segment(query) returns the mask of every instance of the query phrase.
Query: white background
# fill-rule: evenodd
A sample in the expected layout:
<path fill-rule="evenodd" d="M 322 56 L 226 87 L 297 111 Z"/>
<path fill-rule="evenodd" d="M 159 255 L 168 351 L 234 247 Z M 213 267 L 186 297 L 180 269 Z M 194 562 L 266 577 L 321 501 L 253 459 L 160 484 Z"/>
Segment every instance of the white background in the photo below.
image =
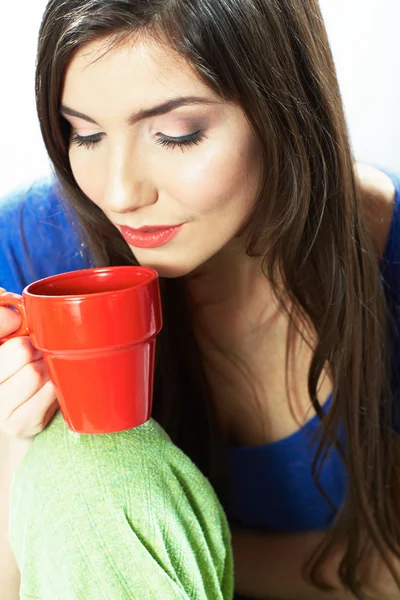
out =
<path fill-rule="evenodd" d="M 335 60 L 343 96 L 355 154 L 358 159 L 400 172 L 400 48 L 398 31 L 400 20 L 400 0 L 320 0 Z M 0 80 L 1 84 L 0 101 L 1 129 L 0 162 L 0 196 L 18 184 L 36 178 L 49 171 L 48 162 L 39 132 L 34 102 L 34 71 L 37 33 L 46 0 L 3 0 L 0 13 L 1 21 L 0 50 Z"/>

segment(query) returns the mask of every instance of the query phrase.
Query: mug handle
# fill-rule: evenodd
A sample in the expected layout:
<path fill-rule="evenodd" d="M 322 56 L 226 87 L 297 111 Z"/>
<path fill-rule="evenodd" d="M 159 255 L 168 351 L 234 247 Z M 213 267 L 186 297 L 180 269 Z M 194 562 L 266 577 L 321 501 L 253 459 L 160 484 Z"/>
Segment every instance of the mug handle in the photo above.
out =
<path fill-rule="evenodd" d="M 0 306 L 10 307 L 14 308 L 20 313 L 22 321 L 20 328 L 15 332 L 8 336 L 0 338 L 0 344 L 1 344 L 12 338 L 22 336 L 26 336 L 30 334 L 27 325 L 27 321 L 25 308 L 22 296 L 10 292 L 6 292 L 3 288 L 0 288 Z"/>

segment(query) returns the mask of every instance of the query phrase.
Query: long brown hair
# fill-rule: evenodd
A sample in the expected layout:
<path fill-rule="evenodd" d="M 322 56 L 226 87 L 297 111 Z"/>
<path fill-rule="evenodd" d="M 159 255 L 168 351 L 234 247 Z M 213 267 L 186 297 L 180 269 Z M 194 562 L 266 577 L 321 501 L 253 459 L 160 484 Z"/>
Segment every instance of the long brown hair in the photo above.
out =
<path fill-rule="evenodd" d="M 286 311 L 277 280 L 277 272 L 298 315 L 313 326 L 318 338 L 308 376 L 308 389 L 311 402 L 321 420 L 323 433 L 312 471 L 318 486 L 318 473 L 329 449 L 335 445 L 341 453 L 348 475 L 348 493 L 326 543 L 315 555 L 309 575 L 317 585 L 316 569 L 340 540 L 349 540 L 340 571 L 341 581 L 361 599 L 356 570 L 365 548 L 365 534 L 383 556 L 396 550 L 400 541 L 399 497 L 395 477 L 397 459 L 391 432 L 390 350 L 389 317 L 380 279 L 379 260 L 367 232 L 355 178 L 352 157 L 335 70 L 317 0 L 95 0 L 49 0 L 40 30 L 36 80 L 37 105 L 42 134 L 62 192 L 80 220 L 97 265 L 137 264 L 133 254 L 117 230 L 76 185 L 68 160 L 69 124 L 58 115 L 65 71 L 74 53 L 86 43 L 102 37 L 111 39 L 108 50 L 139 31 L 166 41 L 195 68 L 200 78 L 223 99 L 237 103 L 245 111 L 262 147 L 264 170 L 261 190 L 247 229 L 247 253 L 263 257 L 264 272 Z M 161 280 L 165 324 L 159 343 L 156 373 L 154 415 L 178 445 L 192 458 L 222 496 L 226 487 L 225 448 L 192 325 L 184 279 Z M 317 385 L 326 363 L 330 365 L 334 383 L 332 407 L 325 416 L 317 398 Z M 340 445 L 337 431 L 344 426 L 345 448 Z"/>

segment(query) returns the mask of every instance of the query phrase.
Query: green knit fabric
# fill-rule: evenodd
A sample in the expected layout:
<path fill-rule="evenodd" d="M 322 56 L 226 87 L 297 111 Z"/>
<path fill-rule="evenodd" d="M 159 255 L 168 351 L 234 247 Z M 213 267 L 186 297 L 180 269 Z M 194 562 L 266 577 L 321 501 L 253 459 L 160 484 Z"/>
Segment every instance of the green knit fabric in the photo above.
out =
<path fill-rule="evenodd" d="M 120 433 L 104 435 L 78 435 L 68 430 L 59 413 L 50 425 L 36 438 L 32 448 L 22 462 L 15 476 L 11 496 L 10 539 L 21 573 L 21 599 L 60 600 L 230 600 L 233 596 L 233 572 L 230 533 L 224 513 L 208 481 L 187 457 L 174 445 L 161 427 L 153 420 L 135 429 Z"/>

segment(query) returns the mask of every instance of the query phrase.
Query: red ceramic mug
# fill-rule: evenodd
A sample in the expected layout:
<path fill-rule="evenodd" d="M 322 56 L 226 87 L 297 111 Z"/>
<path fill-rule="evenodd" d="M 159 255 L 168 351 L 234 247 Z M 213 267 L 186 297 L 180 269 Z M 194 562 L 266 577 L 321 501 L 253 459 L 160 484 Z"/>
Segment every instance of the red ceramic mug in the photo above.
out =
<path fill-rule="evenodd" d="M 51 378 L 56 388 L 61 411 L 69 428 L 73 431 L 88 434 L 109 433 L 129 429 L 145 423 L 151 417 L 156 337 L 162 326 L 162 319 L 158 275 L 150 268 L 129 266 L 88 269 L 61 274 L 34 282 L 25 288 L 22 296 L 6 292 L 0 295 L 0 305 L 14 307 L 22 315 L 22 324 L 19 330 L 6 338 L 1 339 L 0 343 L 17 336 L 29 335 L 33 345 L 42 352 Z"/>

